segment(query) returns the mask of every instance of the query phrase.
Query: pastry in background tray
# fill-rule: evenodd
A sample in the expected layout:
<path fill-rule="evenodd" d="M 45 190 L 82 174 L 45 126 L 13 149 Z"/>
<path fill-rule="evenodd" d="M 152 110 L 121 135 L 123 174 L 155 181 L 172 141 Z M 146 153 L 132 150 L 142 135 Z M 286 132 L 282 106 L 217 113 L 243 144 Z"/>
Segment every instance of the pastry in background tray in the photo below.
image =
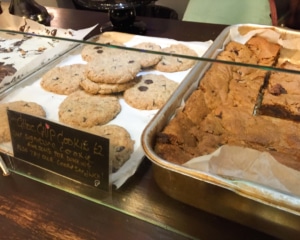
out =
<path fill-rule="evenodd" d="M 40 83 L 43 88 L 48 91 L 59 94 L 67 95 L 80 89 L 80 81 L 87 77 L 85 77 L 85 64 L 73 64 L 64 66 L 60 67 L 57 67 L 53 68 L 44 74 Z"/>
<path fill-rule="evenodd" d="M 0 62 L 0 83 L 1 83 L 3 79 L 7 76 L 13 76 L 16 72 L 17 71 L 13 66 L 13 64 L 5 64 L 4 62 Z"/>
<path fill-rule="evenodd" d="M 135 108 L 143 110 L 152 110 L 159 109 L 165 104 L 168 99 L 178 86 L 178 83 L 168 78 L 163 75 L 149 74 L 145 74 L 147 75 L 142 75 L 140 80 L 137 84 L 130 88 L 125 91 L 123 95 L 126 103 Z"/>
<path fill-rule="evenodd" d="M 67 31 L 60 29 L 55 29 L 51 32 L 48 28 L 36 29 L 31 27 L 30 23 L 26 24 L 29 29 L 26 29 L 26 33 L 14 34 L 4 31 L 0 33 L 0 47 L 1 59 L 0 64 L 1 68 L 0 79 L 0 91 L 4 91 L 25 78 L 25 77 L 39 69 L 50 61 L 56 58 L 70 48 L 74 43 L 59 40 L 40 36 L 38 35 L 51 35 L 54 31 L 60 37 L 70 37 L 74 36 L 74 32 L 71 30 Z M 27 35 L 27 30 L 31 34 Z"/>
<path fill-rule="evenodd" d="M 163 55 L 161 60 L 160 61 L 155 67 L 156 70 L 163 72 L 175 72 L 187 70 L 191 68 L 195 64 L 195 60 L 187 58 L 181 57 L 176 57 L 167 55 Z M 176 54 L 186 56 L 196 57 L 198 56 L 196 52 L 190 48 L 182 44 L 174 44 L 170 46 L 163 49 L 162 50 L 163 52 L 172 54 Z"/>
<path fill-rule="evenodd" d="M 106 58 L 117 57 L 127 54 L 133 56 L 136 60 L 140 62 L 142 68 L 148 68 L 153 66 L 157 64 L 161 59 L 161 55 L 149 53 L 141 51 L 137 52 L 138 51 L 127 50 L 120 48 L 114 47 L 117 46 L 125 47 L 124 44 L 111 39 L 100 36 L 95 41 L 95 43 L 104 44 L 106 45 L 85 44 L 81 52 L 82 59 L 89 62 L 98 58 Z M 143 50 L 156 51 L 161 51 L 161 46 L 155 43 L 149 42 L 142 42 L 138 44 L 131 47 Z"/>
<path fill-rule="evenodd" d="M 11 140 L 9 124 L 7 114 L 7 109 L 8 109 L 24 113 L 29 114 L 40 117 L 46 117 L 46 114 L 42 106 L 34 102 L 18 101 L 13 101 L 15 102 L 4 103 L 0 104 L 0 120 L 1 124 L 0 131 L 0 143 L 4 142 L 8 142 Z"/>
<path fill-rule="evenodd" d="M 114 46 L 124 46 L 123 44 L 115 41 L 100 38 L 95 41 L 95 43 L 99 43 L 99 45 L 94 44 L 85 44 L 81 52 L 82 59 L 88 62 L 89 62 L 98 58 L 102 58 L 114 56 L 118 56 L 120 54 L 124 51 L 123 49 L 115 48 Z M 106 44 L 104 45 L 100 45 L 101 44 Z"/>
<path fill-rule="evenodd" d="M 130 157 L 133 152 L 134 148 L 134 142 L 131 137 L 128 131 L 124 128 L 120 126 L 116 125 L 104 125 L 100 126 L 96 126 L 89 128 L 84 128 L 83 130 L 109 139 L 110 141 L 110 158 L 112 165 L 113 172 L 117 171 Z"/>
<path fill-rule="evenodd" d="M 67 96 L 64 101 L 60 104 L 59 109 L 59 121 L 66 124 L 70 125 L 74 127 L 92 127 L 98 125 L 103 125 L 107 123 L 116 117 L 121 110 L 121 106 L 119 100 L 116 96 L 108 95 L 92 95 L 85 92 L 86 91 L 79 90 Z"/>
<path fill-rule="evenodd" d="M 280 48 L 281 48 L 279 44 L 275 44 L 271 42 L 270 43 L 267 39 L 260 37 L 256 37 L 254 36 L 246 43 L 247 47 L 257 56 L 258 60 L 258 65 L 270 66 L 274 66 L 277 62 L 280 55 Z"/>
<path fill-rule="evenodd" d="M 260 91 L 264 84 L 267 73 L 266 70 L 256 68 L 214 63 L 211 67 L 210 71 L 207 72 L 205 77 L 206 81 L 202 81 L 200 86 L 205 96 L 205 100 L 209 108 L 214 109 L 225 103 L 229 104 L 233 106 L 247 108 L 251 114 L 252 113 Z M 245 45 L 235 42 L 230 42 L 225 46 L 225 50 L 220 53 L 218 57 L 219 60 L 234 62 L 240 62 L 255 65 L 264 65 L 271 66 L 275 64 L 279 55 L 280 45 L 271 43 L 264 39 L 259 37 L 252 37 Z"/>

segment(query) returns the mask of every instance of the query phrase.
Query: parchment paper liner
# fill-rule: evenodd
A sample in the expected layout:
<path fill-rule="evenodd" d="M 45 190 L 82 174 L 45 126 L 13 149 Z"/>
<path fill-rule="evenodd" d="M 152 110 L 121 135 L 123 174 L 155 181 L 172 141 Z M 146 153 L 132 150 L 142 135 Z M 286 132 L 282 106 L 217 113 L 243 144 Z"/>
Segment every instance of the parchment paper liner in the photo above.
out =
<path fill-rule="evenodd" d="M 300 195 L 300 190 L 297 183 L 300 183 L 300 176 L 299 172 L 280 163 L 270 154 L 267 152 L 261 152 L 253 149 L 235 146 L 224 145 L 211 154 L 194 158 L 184 164 L 184 166 L 206 172 L 222 176 L 233 180 L 246 181 L 256 183 L 282 191 L 297 195 Z"/>

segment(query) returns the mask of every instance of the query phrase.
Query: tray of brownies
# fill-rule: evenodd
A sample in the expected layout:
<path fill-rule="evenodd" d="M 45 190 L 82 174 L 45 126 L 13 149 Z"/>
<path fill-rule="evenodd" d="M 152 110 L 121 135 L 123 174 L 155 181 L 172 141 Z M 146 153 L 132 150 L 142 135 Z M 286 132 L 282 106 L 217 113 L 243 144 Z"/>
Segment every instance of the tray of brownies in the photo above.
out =
<path fill-rule="evenodd" d="M 259 227 L 260 220 L 269 226 L 279 226 L 292 232 L 296 230 L 300 222 L 300 192 L 297 184 L 300 180 L 300 147 L 299 101 L 300 97 L 299 59 L 300 36 L 299 32 L 281 28 L 249 24 L 229 26 L 219 36 L 194 69 L 189 74 L 162 109 L 151 121 L 142 135 L 142 144 L 147 156 L 154 162 L 154 176 L 159 186 L 170 196 L 189 204 L 221 216 L 267 231 L 265 227 Z M 254 218 L 258 221 L 249 221 Z"/>

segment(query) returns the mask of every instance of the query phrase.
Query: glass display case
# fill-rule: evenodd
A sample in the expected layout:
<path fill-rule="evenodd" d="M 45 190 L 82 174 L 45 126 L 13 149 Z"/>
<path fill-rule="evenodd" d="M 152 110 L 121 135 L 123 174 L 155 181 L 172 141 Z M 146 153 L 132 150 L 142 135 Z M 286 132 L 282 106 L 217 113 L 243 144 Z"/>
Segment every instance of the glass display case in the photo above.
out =
<path fill-rule="evenodd" d="M 153 163 L 154 177 L 159 187 L 169 196 L 192 206 L 260 230 L 260 225 L 269 229 L 276 227 L 295 233 L 299 225 L 299 194 L 293 184 L 299 176 L 298 151 L 297 147 L 299 142 L 298 129 L 297 85 L 299 70 L 298 46 L 294 44 L 300 37 L 297 32 L 285 29 L 254 25 L 236 25 L 228 28 L 213 42 L 184 42 L 171 39 L 158 38 L 118 32 L 106 32 L 85 41 L 72 38 L 77 32 L 61 31 L 70 35 L 36 34 L 30 27 L 25 32 L 0 30 L 3 61 L 1 63 L 0 101 L 7 123 L 0 136 L 4 139 L 0 145 L 2 163 L 4 169 L 97 203 L 101 204 L 163 227 L 164 223 L 151 218 L 138 207 L 134 209 L 123 202 L 113 200 L 112 189 L 118 189 L 134 175 L 146 157 Z M 212 164 L 215 158 L 219 164 L 224 159 L 235 163 L 233 171 L 222 171 Z M 246 163 L 264 163 L 252 169 L 243 162 L 238 166 L 231 156 L 246 156 Z M 99 126 L 109 126 L 118 128 L 102 130 Z M 33 103 L 35 111 L 24 111 Z M 195 103 L 189 104 L 189 97 L 195 97 Z M 36 108 L 45 110 L 38 116 Z M 239 148 L 223 150 L 226 146 Z M 221 168 L 231 166 L 227 161 Z M 192 158 L 203 157 L 188 163 Z M 136 200 L 145 196 L 134 196 Z M 50 32 L 58 30 L 45 28 Z M 249 176 L 242 175 L 249 170 Z M 288 80 L 275 82 L 283 78 Z M 143 204 L 142 200 L 134 204 Z M 268 169 L 267 173 L 259 171 Z"/>

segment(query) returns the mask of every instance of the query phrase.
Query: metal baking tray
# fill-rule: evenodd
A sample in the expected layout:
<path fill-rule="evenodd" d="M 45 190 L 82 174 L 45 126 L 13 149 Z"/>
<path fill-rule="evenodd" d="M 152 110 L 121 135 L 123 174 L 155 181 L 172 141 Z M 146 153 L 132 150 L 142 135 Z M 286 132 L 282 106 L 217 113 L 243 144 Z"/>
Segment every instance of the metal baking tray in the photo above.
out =
<path fill-rule="evenodd" d="M 256 184 L 247 182 L 237 179 L 230 179 L 204 172 L 196 171 L 167 161 L 159 157 L 154 150 L 154 145 L 156 134 L 159 133 L 174 115 L 178 109 L 182 107 L 185 101 L 197 87 L 206 71 L 210 66 L 213 60 L 223 48 L 224 44 L 230 40 L 230 32 L 232 29 L 240 26 L 258 29 L 275 27 L 250 24 L 244 24 L 242 25 L 235 25 L 227 27 L 217 38 L 203 57 L 204 61 L 199 61 L 196 66 L 188 75 L 166 104 L 156 115 L 147 126 L 143 132 L 142 137 L 142 145 L 146 155 L 153 163 L 153 172 L 155 180 L 160 188 L 171 197 L 187 204 L 211 213 L 242 224 L 277 237 L 292 239 L 300 232 L 300 198 Z M 294 32 L 290 30 L 276 27 L 276 31 L 283 33 L 288 32 L 295 33 L 298 37 L 300 33 Z"/>

